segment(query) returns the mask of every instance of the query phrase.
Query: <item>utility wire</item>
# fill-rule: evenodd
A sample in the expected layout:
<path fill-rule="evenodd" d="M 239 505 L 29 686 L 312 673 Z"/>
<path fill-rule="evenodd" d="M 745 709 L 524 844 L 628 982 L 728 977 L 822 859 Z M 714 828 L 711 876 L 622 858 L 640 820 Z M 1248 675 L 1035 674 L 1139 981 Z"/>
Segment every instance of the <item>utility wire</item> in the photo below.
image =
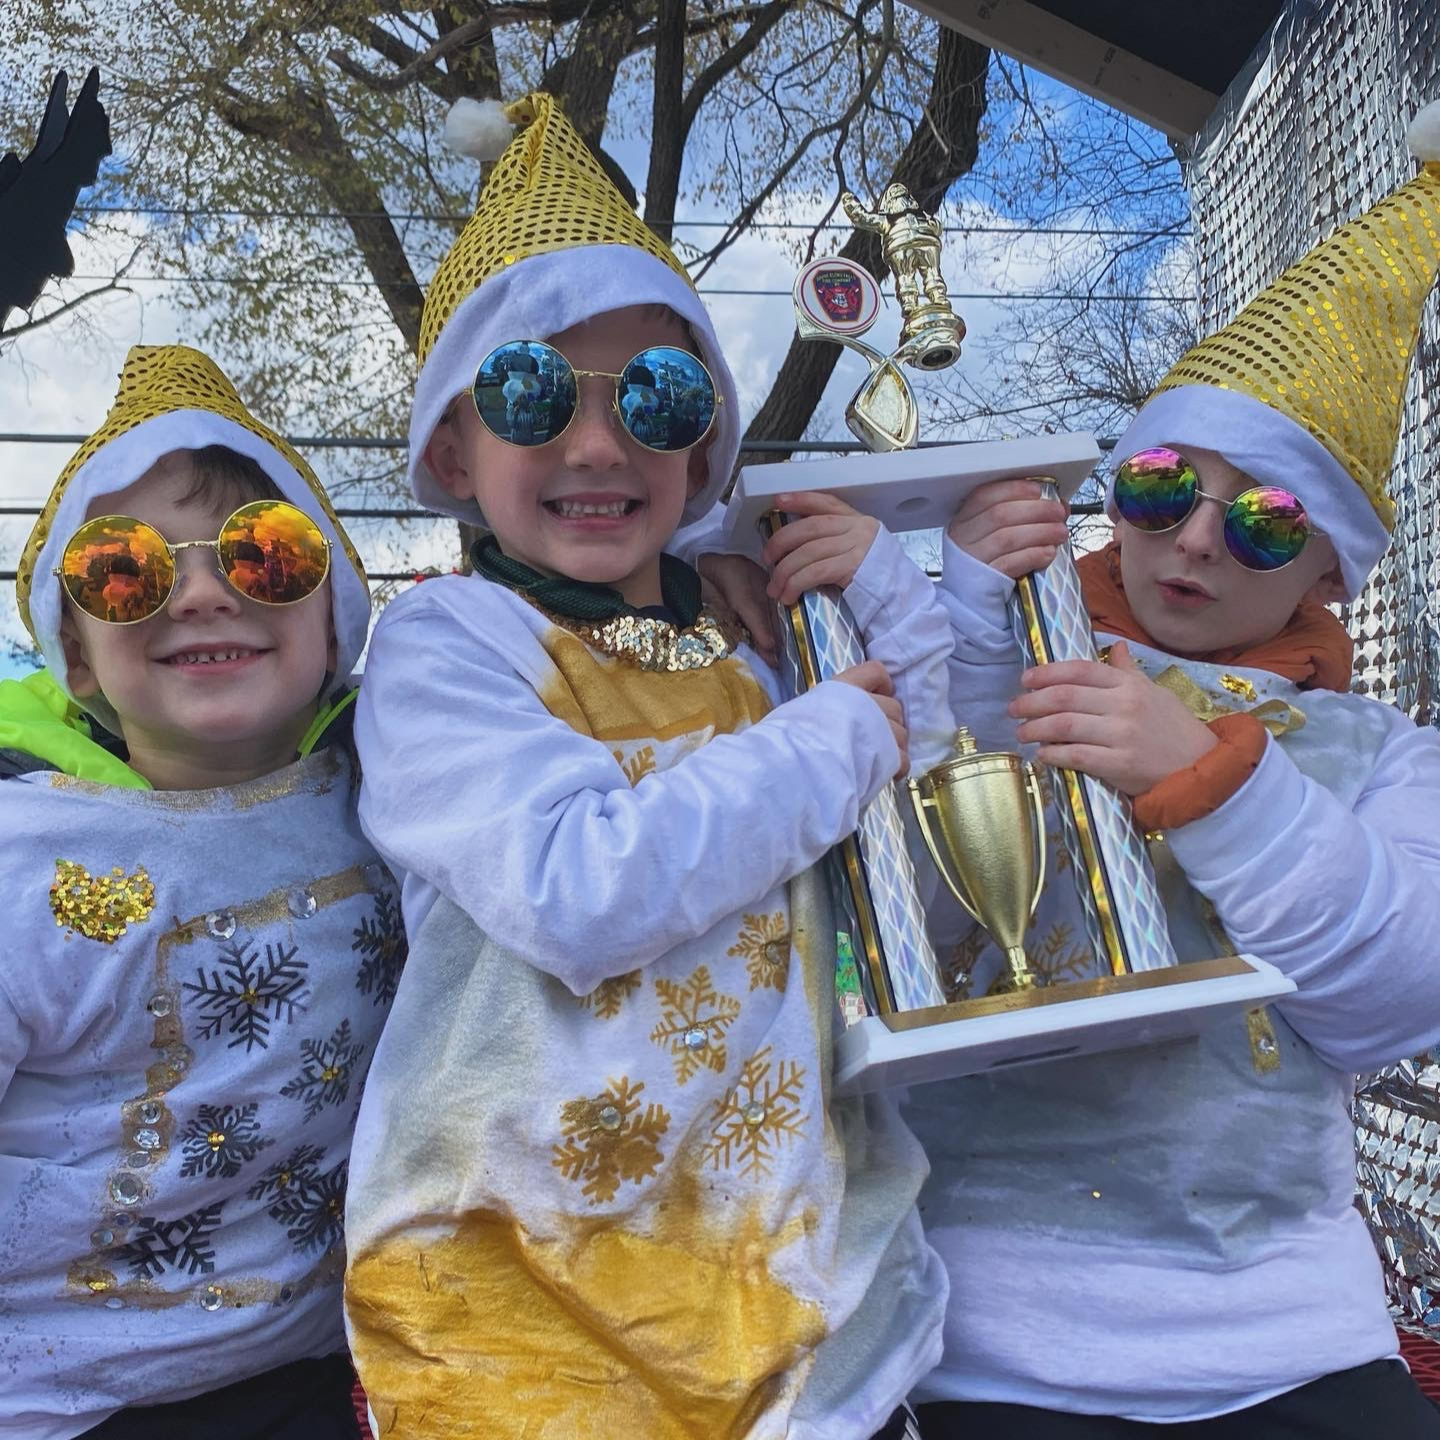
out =
<path fill-rule="evenodd" d="M 192 218 L 308 219 L 313 220 L 388 220 L 402 222 L 465 223 L 471 215 L 445 212 L 350 212 L 313 210 L 210 209 L 199 207 L 84 204 L 75 206 L 75 214 L 127 214 Z M 957 224 L 941 226 L 946 234 L 1064 235 L 1146 239 L 1163 238 L 1189 238 L 1193 232 L 1165 227 L 1136 229 L 1120 228 L 982 225 Z M 746 230 L 823 231 L 847 232 L 853 227 L 839 222 L 767 221 L 750 223 Z M 729 229 L 732 222 L 722 220 L 674 220 L 672 228 Z"/>
<path fill-rule="evenodd" d="M 336 278 L 323 276 L 303 279 L 287 279 L 264 277 L 167 275 L 82 275 L 68 277 L 76 282 L 113 282 L 123 285 L 138 283 L 249 286 L 277 289 L 316 288 L 385 288 L 412 282 Z M 950 290 L 951 300 L 1008 302 L 1106 300 L 1111 301 L 1188 303 L 1193 297 L 1168 294 L 1113 294 L 1104 292 L 960 292 Z M 700 286 L 699 293 L 705 295 L 787 298 L 793 292 L 788 289 L 740 288 Z"/>

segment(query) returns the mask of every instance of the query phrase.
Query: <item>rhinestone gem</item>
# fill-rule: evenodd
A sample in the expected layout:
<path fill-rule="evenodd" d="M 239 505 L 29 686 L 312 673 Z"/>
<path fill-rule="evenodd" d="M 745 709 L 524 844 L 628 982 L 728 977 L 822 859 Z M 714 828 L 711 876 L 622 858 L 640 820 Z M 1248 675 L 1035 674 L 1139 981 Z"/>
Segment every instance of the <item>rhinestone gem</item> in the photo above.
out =
<path fill-rule="evenodd" d="M 142 1169 L 148 1167 L 152 1161 L 152 1155 L 144 1150 L 136 1150 L 129 1153 L 126 1157 L 126 1164 L 133 1169 Z"/>
<path fill-rule="evenodd" d="M 175 1072 L 183 1072 L 188 1069 L 193 1058 L 193 1051 L 184 1045 L 175 1045 L 170 1047 L 164 1052 L 167 1063 Z"/>
<path fill-rule="evenodd" d="M 708 1035 L 706 1029 L 700 1026 L 693 1026 L 685 1031 L 682 1038 L 685 1048 L 693 1052 L 705 1048 L 708 1043 Z"/>
<path fill-rule="evenodd" d="M 110 1217 L 110 1223 L 117 1228 L 122 1229 L 127 1228 L 134 1223 L 134 1216 L 124 1211 L 116 1211 Z"/>
<path fill-rule="evenodd" d="M 112 1177 L 109 1183 L 109 1193 L 116 1202 L 123 1205 L 133 1205 L 139 1201 L 143 1192 L 142 1182 L 131 1175 L 122 1173 Z"/>
<path fill-rule="evenodd" d="M 162 1142 L 159 1132 L 152 1128 L 143 1128 L 136 1131 L 134 1139 L 135 1144 L 144 1150 L 151 1151 L 160 1148 Z"/>
<path fill-rule="evenodd" d="M 215 1284 L 209 1284 L 199 1293 L 198 1302 L 202 1309 L 211 1312 L 218 1310 L 223 1305 L 224 1292 L 223 1287 Z"/>
<path fill-rule="evenodd" d="M 767 1112 L 764 1103 L 752 1100 L 745 1105 L 741 1112 L 742 1119 L 746 1125 L 752 1128 L 756 1127 L 764 1121 Z"/>
<path fill-rule="evenodd" d="M 173 1012 L 173 1001 L 171 996 L 164 992 L 157 992 L 148 1001 L 147 1008 L 152 1015 L 158 1018 L 168 1017 Z"/>
<path fill-rule="evenodd" d="M 142 1122 L 148 1125 L 153 1125 L 161 1119 L 164 1113 L 164 1108 L 159 1102 L 152 1100 L 147 1100 L 138 1107 L 138 1115 Z"/>
<path fill-rule="evenodd" d="M 1278 1047 L 1276 1040 L 1271 1036 L 1265 1035 L 1260 1037 L 1257 1043 L 1257 1048 L 1262 1055 L 1270 1056 L 1276 1053 Z"/>
<path fill-rule="evenodd" d="M 612 1104 L 608 1104 L 600 1108 L 597 1115 L 597 1122 L 604 1130 L 613 1131 L 621 1127 L 623 1118 L 618 1108 Z"/>
<path fill-rule="evenodd" d="M 232 911 L 226 910 L 219 910 L 208 914 L 205 921 L 206 929 L 213 938 L 224 940 L 228 940 L 234 935 L 236 928 L 236 919 Z"/>
<path fill-rule="evenodd" d="M 371 863 L 364 868 L 363 875 L 366 885 L 374 891 L 388 886 L 389 875 L 385 867 L 377 863 Z"/>
<path fill-rule="evenodd" d="M 90 1237 L 93 1245 L 98 1248 L 106 1248 L 113 1244 L 115 1239 L 114 1231 L 106 1228 L 101 1228 L 93 1231 Z"/>
<path fill-rule="evenodd" d="M 312 917 L 316 912 L 318 907 L 315 895 L 307 888 L 297 888 L 290 891 L 287 897 L 287 905 L 291 914 L 297 918 L 307 919 Z"/>
<path fill-rule="evenodd" d="M 126 1301 L 118 1295 L 110 1295 L 104 1302 L 105 1307 L 114 1310 L 125 1308 Z"/>
<path fill-rule="evenodd" d="M 288 1284 L 280 1287 L 278 1294 L 279 1300 L 283 1303 L 287 1303 L 293 1299 L 294 1295 L 294 1287 Z"/>

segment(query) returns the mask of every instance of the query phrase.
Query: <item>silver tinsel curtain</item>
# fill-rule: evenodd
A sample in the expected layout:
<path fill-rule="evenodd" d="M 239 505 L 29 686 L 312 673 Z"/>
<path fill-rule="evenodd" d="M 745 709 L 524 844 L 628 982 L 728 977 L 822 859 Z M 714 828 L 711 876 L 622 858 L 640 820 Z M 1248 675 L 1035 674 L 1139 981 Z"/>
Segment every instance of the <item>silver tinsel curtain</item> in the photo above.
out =
<path fill-rule="evenodd" d="M 1416 173 L 1403 139 L 1406 122 L 1424 102 L 1440 97 L 1440 4 L 1435 0 L 1293 0 L 1196 142 L 1187 166 L 1195 227 L 1202 334 L 1228 321 L 1264 285 L 1311 246 Z M 1420 723 L 1436 723 L 1440 666 L 1440 309 L 1432 294 L 1407 395 L 1392 484 L 1399 512 L 1393 545 L 1368 589 L 1344 614 L 1357 644 L 1356 690 L 1403 707 Z M 1355 1105 L 1360 1200 L 1382 1256 L 1398 1321 L 1440 1339 L 1440 1050 L 1361 1082 Z M 1440 940 L 1416 935 L 1413 943 L 1434 946 L 1440 970 Z"/>

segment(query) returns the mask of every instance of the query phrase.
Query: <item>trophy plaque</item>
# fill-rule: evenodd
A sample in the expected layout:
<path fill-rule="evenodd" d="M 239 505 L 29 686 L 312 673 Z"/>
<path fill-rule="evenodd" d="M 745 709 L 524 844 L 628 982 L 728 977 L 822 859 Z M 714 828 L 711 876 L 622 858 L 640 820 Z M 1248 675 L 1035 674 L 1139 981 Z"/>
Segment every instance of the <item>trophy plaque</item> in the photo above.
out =
<path fill-rule="evenodd" d="M 1045 829 L 1038 772 L 1012 752 L 983 753 L 963 728 L 951 758 L 901 787 L 891 784 L 862 813 L 857 833 L 833 852 L 830 871 L 839 919 L 837 1092 L 868 1091 L 1176 1038 L 1294 991 L 1294 983 L 1253 956 L 1228 954 L 1181 964 L 1174 953 L 1147 846 L 1124 795 L 1079 772 L 1052 771 L 1062 843 L 1100 975 L 1046 984 L 1027 957 L 1025 933 L 1045 882 Z M 966 329 L 951 307 L 939 266 L 940 227 L 901 186 L 890 186 L 873 212 L 847 192 L 841 200 L 853 224 L 880 232 L 901 313 L 899 343 L 888 354 L 862 340 L 883 312 L 879 286 L 864 268 L 842 256 L 818 258 L 800 271 L 793 294 L 799 336 L 841 344 L 864 357 L 870 372 L 845 410 L 847 423 L 868 454 L 742 468 L 726 511 L 725 528 L 738 541 L 757 527 L 767 535 L 786 520 L 774 510 L 778 493 L 829 490 L 897 532 L 944 526 L 971 489 L 995 479 L 1044 476 L 1068 500 L 1100 459 L 1093 436 L 1069 434 L 918 448 L 918 407 L 904 369 L 936 371 L 956 362 Z M 945 885 L 1004 952 L 1007 974 L 998 993 L 950 1000 L 926 927 L 923 894 L 907 835 L 907 809 Z M 1049 567 L 1018 582 L 1010 613 L 1023 656 L 1032 664 L 1098 657 L 1073 558 L 1067 546 Z M 806 594 L 781 619 L 782 673 L 794 694 L 866 659 L 862 637 L 838 590 L 829 586 Z"/>

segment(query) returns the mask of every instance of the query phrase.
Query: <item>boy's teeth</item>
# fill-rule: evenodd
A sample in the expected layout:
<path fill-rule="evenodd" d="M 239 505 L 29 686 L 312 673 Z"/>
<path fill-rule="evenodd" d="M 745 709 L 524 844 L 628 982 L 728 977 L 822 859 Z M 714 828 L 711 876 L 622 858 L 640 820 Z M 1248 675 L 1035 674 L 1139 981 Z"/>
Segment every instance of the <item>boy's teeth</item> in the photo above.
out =
<path fill-rule="evenodd" d="M 564 517 L 601 516 L 619 518 L 625 515 L 631 502 L 627 500 L 602 503 L 592 503 L 563 500 L 553 502 L 558 513 Z"/>
<path fill-rule="evenodd" d="M 219 652 L 188 652 L 177 654 L 173 659 L 172 663 L 185 664 L 202 664 L 239 659 L 253 652 L 246 650 L 231 650 Z"/>

